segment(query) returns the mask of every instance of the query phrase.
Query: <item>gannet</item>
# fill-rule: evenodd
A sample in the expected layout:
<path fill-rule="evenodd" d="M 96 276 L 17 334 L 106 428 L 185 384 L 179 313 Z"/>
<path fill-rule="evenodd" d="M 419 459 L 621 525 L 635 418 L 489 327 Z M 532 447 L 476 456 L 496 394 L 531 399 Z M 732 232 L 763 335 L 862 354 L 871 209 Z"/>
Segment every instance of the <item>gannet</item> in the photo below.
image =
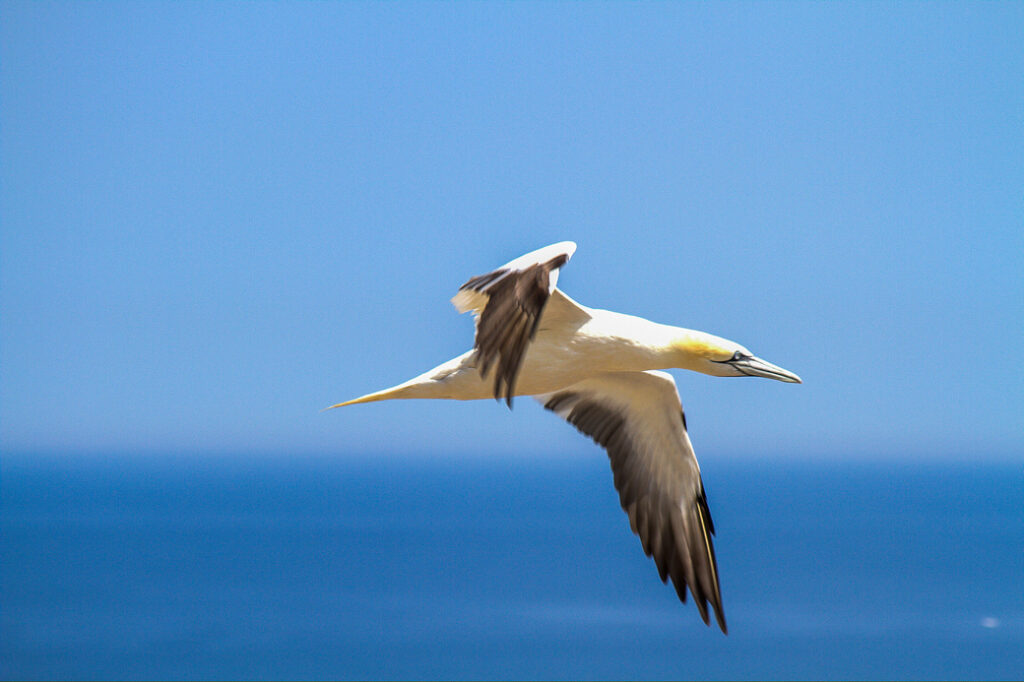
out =
<path fill-rule="evenodd" d="M 503 399 L 511 409 L 513 396 L 531 396 L 607 450 L 620 503 L 647 556 L 652 557 L 663 583 L 670 578 L 681 602 L 689 589 L 705 624 L 709 624 L 708 602 L 723 633 L 727 632 L 712 537 L 714 530 L 698 465 L 687 431 L 686 420 L 674 379 L 662 369 L 681 368 L 719 377 L 754 376 L 801 384 L 799 376 L 754 356 L 745 346 L 708 333 L 652 322 L 639 317 L 582 306 L 556 287 L 559 272 L 576 251 L 576 243 L 565 241 L 530 252 L 489 273 L 469 279 L 451 300 L 459 312 L 473 311 L 476 323 L 473 349 L 402 384 L 334 405 L 330 408 L 394 399 Z"/>

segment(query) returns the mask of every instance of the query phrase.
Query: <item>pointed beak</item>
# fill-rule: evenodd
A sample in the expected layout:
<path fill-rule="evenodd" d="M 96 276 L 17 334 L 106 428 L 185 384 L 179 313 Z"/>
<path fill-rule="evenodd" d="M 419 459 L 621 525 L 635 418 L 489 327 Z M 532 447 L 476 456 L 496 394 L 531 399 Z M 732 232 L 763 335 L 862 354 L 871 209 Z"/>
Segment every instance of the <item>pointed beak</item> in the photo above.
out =
<path fill-rule="evenodd" d="M 734 360 L 729 363 L 744 375 L 762 377 L 790 383 L 802 383 L 800 377 L 793 373 L 759 358 L 752 356 L 747 356 Z"/>

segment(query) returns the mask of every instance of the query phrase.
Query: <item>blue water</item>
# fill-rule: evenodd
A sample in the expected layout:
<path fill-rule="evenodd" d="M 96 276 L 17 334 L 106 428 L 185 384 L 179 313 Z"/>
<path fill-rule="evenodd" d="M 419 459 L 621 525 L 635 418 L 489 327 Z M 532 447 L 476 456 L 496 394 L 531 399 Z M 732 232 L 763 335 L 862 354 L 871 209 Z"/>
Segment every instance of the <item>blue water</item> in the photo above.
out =
<path fill-rule="evenodd" d="M 87 459 L 3 457 L 0 484 L 0 674 L 4 679 L 303 678 L 913 678 L 1018 679 L 1024 676 L 1024 465 L 798 464 L 704 463 L 704 477 L 714 521 L 729 636 L 703 625 L 692 603 L 678 604 L 671 587 L 662 585 L 618 506 L 606 460 L 583 455 L 554 462 L 459 463 L 390 460 L 372 465 L 339 460 L 170 457 Z"/>

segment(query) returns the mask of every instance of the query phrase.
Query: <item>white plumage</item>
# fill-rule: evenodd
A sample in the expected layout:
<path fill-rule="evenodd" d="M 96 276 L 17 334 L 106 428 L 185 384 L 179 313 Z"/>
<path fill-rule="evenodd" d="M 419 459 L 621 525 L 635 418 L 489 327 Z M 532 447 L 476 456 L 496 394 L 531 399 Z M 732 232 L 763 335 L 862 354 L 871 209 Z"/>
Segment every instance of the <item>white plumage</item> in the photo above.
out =
<path fill-rule="evenodd" d="M 477 316 L 474 349 L 402 384 L 331 407 L 392 399 L 425 398 L 472 400 L 493 397 L 512 403 L 513 396 L 529 395 L 589 436 L 608 451 L 621 504 L 647 555 L 653 557 L 663 582 L 670 578 L 683 602 L 689 588 L 705 623 L 709 623 L 709 602 L 722 630 L 726 629 L 712 539 L 713 529 L 698 464 L 687 434 L 685 418 L 673 378 L 659 369 L 682 368 L 717 376 L 759 376 L 799 384 L 797 375 L 753 356 L 744 346 L 703 332 L 655 323 L 639 317 L 581 306 L 556 287 L 559 270 L 576 251 L 574 242 L 560 242 L 522 256 L 487 274 L 469 279 L 451 301 L 460 312 L 472 311 Z"/>

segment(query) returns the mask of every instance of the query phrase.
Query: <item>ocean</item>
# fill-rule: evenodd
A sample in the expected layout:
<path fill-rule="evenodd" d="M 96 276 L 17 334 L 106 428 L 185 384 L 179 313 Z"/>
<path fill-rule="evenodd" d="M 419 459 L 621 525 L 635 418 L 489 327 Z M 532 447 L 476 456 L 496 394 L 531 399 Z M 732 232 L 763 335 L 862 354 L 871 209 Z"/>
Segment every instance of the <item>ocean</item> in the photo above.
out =
<path fill-rule="evenodd" d="M 1019 679 L 1024 677 L 1024 464 L 859 462 L 822 454 L 813 464 L 703 458 L 704 479 L 714 523 L 728 636 L 703 624 L 692 601 L 681 605 L 642 550 L 618 504 L 607 460 L 589 452 L 552 461 L 381 457 L 59 457 L 4 456 L 0 465 L 0 672 L 3 679 L 360 679 L 662 679 Z"/>

